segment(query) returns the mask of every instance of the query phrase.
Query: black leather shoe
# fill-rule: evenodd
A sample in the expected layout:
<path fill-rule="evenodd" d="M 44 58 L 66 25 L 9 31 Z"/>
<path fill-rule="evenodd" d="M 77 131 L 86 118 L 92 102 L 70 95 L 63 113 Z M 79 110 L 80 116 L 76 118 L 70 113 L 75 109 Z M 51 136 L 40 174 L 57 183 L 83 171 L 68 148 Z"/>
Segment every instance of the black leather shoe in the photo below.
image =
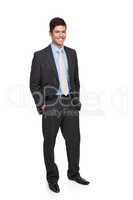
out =
<path fill-rule="evenodd" d="M 78 176 L 74 178 L 69 178 L 69 179 L 74 181 L 80 184 L 85 185 L 87 185 L 91 182 L 89 182 L 81 177 L 82 176 Z"/>
<path fill-rule="evenodd" d="M 60 191 L 59 185 L 56 183 L 49 183 L 49 188 L 54 192 L 59 193 Z"/>

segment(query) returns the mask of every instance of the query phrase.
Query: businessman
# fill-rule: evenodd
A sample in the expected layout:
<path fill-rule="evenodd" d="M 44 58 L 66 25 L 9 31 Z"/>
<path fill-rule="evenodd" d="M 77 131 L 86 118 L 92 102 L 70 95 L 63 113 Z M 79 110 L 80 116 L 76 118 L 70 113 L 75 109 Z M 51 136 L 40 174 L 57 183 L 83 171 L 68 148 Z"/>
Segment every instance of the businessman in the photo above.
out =
<path fill-rule="evenodd" d="M 59 173 L 58 168 L 55 162 L 54 155 L 54 149 L 56 138 L 59 128 L 60 128 L 63 136 L 65 140 L 68 162 L 68 168 L 67 175 L 69 179 L 74 181 L 80 184 L 87 185 L 90 183 L 80 176 L 79 170 L 80 150 L 80 138 L 79 117 L 79 113 L 81 108 L 80 95 L 80 85 L 78 69 L 78 63 L 76 51 L 74 49 L 64 46 L 64 42 L 66 38 L 66 33 L 67 27 L 66 23 L 63 19 L 56 17 L 51 20 L 49 25 L 50 27 L 49 33 L 52 39 L 51 43 L 45 48 L 41 50 L 35 52 L 33 57 L 30 76 L 30 90 L 34 99 L 38 113 L 42 115 L 42 131 L 44 140 L 43 144 L 43 148 L 44 158 L 46 169 L 46 176 L 48 183 L 50 189 L 56 193 L 60 191 L 59 184 L 58 186 Z"/>

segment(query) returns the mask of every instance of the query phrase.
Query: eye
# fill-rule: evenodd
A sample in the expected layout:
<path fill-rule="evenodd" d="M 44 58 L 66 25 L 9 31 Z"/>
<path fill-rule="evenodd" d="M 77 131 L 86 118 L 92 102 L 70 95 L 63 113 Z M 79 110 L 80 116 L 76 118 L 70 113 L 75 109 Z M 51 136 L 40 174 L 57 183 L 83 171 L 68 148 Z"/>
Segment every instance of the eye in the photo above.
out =
<path fill-rule="evenodd" d="M 56 34 L 60 33 L 58 32 L 60 31 L 55 31 Z"/>

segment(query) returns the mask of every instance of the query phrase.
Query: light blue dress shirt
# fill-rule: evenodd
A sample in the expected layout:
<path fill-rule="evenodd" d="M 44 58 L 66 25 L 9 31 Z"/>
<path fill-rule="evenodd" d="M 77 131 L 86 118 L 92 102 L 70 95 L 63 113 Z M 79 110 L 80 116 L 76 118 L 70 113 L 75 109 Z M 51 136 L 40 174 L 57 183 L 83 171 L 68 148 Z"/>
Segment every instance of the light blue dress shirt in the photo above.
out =
<path fill-rule="evenodd" d="M 58 74 L 58 78 L 59 76 L 59 63 L 58 62 L 59 58 L 59 54 L 61 50 L 64 56 L 64 58 L 66 73 L 65 71 L 67 80 L 68 84 L 69 92 L 70 95 L 70 91 L 71 87 L 70 89 L 70 83 L 68 71 L 68 62 L 65 50 L 64 51 L 64 46 L 63 46 L 60 48 L 57 47 L 54 43 L 53 41 L 51 44 L 52 51 L 54 58 Z M 57 95 L 62 95 L 63 93 L 61 90 L 60 86 L 59 89 L 56 94 Z"/>

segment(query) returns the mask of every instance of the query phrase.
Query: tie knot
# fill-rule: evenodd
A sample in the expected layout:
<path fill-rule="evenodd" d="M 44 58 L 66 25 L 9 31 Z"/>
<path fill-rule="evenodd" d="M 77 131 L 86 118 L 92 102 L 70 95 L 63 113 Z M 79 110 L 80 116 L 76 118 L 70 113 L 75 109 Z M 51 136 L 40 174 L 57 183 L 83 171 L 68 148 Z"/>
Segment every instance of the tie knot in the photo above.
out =
<path fill-rule="evenodd" d="M 62 54 L 63 53 L 63 49 L 58 49 L 57 52 L 58 54 Z"/>

